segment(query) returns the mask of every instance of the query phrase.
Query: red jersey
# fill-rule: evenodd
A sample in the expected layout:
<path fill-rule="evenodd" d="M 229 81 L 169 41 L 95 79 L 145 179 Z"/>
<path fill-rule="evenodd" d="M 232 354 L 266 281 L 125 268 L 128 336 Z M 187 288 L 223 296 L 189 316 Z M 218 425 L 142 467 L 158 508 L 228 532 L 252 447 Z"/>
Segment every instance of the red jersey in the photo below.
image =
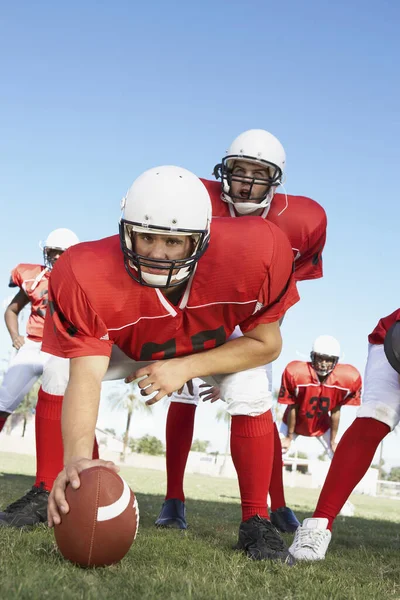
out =
<path fill-rule="evenodd" d="M 331 417 L 329 413 L 338 406 L 346 405 L 359 406 L 361 402 L 361 375 L 355 367 L 347 364 L 338 364 L 321 384 L 317 375 L 310 362 L 292 361 L 287 366 L 282 376 L 282 382 L 278 400 L 280 404 L 298 405 L 295 433 L 301 435 L 309 437 L 323 435 L 331 426 Z M 287 424 L 289 406 L 284 413 L 283 421 Z"/>
<path fill-rule="evenodd" d="M 322 253 L 326 239 L 327 220 L 325 210 L 316 202 L 308 197 L 287 195 L 288 206 L 285 210 L 286 200 L 285 195 L 277 193 L 274 197 L 269 210 L 265 218 L 279 227 L 287 236 L 292 246 L 295 259 L 295 277 L 297 281 L 321 278 L 323 274 L 322 263 Z M 212 204 L 212 217 L 237 217 L 233 205 L 225 202 L 221 198 L 221 182 L 207 180 L 201 179 L 209 193 Z"/>
<path fill-rule="evenodd" d="M 18 287 L 22 289 L 29 298 L 31 305 L 31 311 L 26 328 L 27 337 L 34 341 L 41 341 L 43 336 L 44 319 L 48 302 L 48 281 L 50 273 L 45 266 L 28 264 L 20 264 L 12 270 L 9 285 L 9 287 Z"/>
<path fill-rule="evenodd" d="M 368 341 L 372 344 L 383 344 L 386 334 L 389 329 L 395 322 L 400 321 L 400 309 L 397 309 L 392 313 L 388 316 L 381 319 L 373 331 L 368 337 Z"/>
<path fill-rule="evenodd" d="M 293 267 L 292 251 L 285 235 L 271 223 L 253 217 L 240 219 L 218 219 L 211 227 L 211 239 L 208 249 L 200 259 L 181 299 L 175 307 L 158 289 L 144 286 L 133 280 L 126 271 L 118 235 L 69 248 L 60 258 L 53 269 L 49 287 L 50 309 L 45 324 L 43 350 L 55 355 L 68 358 L 92 355 L 110 355 L 112 345 L 116 344 L 125 354 L 137 361 L 156 360 L 189 354 L 222 345 L 239 324 L 244 333 L 260 324 L 278 321 L 299 298 L 292 273 Z"/>

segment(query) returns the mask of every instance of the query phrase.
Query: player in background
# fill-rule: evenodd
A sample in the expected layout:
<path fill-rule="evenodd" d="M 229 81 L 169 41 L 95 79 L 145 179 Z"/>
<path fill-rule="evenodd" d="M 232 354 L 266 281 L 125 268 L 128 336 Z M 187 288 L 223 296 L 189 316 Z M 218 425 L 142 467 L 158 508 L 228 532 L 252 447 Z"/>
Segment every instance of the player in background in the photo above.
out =
<path fill-rule="evenodd" d="M 20 287 L 18 292 L 7 307 L 5 313 L 5 322 L 12 341 L 12 345 L 18 353 L 11 360 L 0 387 L 0 433 L 3 428 L 9 415 L 17 408 L 42 373 L 44 365 L 49 356 L 41 351 L 44 321 L 48 300 L 48 280 L 53 266 L 63 252 L 69 247 L 79 242 L 77 236 L 70 229 L 56 229 L 49 234 L 43 248 L 44 265 L 32 264 L 19 264 L 12 270 L 9 284 L 11 288 Z M 25 306 L 31 303 L 31 310 L 26 329 L 26 338 L 19 333 L 19 315 Z"/>
<path fill-rule="evenodd" d="M 340 420 L 341 408 L 345 405 L 359 406 L 361 402 L 361 376 L 357 369 L 351 365 L 338 363 L 340 355 L 340 345 L 336 339 L 328 335 L 321 335 L 314 341 L 309 362 L 293 361 L 288 364 L 283 373 L 278 402 L 287 406 L 282 420 L 281 433 L 284 437 L 281 441 L 283 453 L 287 453 L 297 436 L 315 437 L 321 444 L 328 457 L 332 458 L 337 446 L 336 439 Z M 285 500 L 281 465 L 278 472 L 272 471 L 270 491 L 271 502 L 285 506 Z M 276 516 L 276 521 L 279 517 L 279 511 Z"/>
<path fill-rule="evenodd" d="M 272 400 L 264 365 L 277 357 L 281 349 L 280 318 L 298 299 L 293 273 L 293 256 L 287 237 L 275 226 L 260 219 L 235 220 L 218 218 L 210 228 L 211 208 L 209 196 L 201 181 L 190 172 L 177 167 L 157 167 L 142 174 L 133 184 L 125 198 L 119 236 L 84 244 L 70 250 L 59 261 L 50 281 L 49 296 L 50 312 L 46 320 L 43 348 L 65 362 L 69 357 L 69 379 L 63 400 L 62 421 L 64 460 L 59 463 L 59 473 L 49 498 L 49 524 L 60 523 L 60 514 L 67 511 L 64 489 L 69 480 L 75 488 L 79 483 L 79 472 L 95 464 L 91 459 L 102 381 L 108 370 L 113 347 L 123 353 L 122 367 L 127 381 L 138 379 L 143 395 L 157 394 L 148 401 L 152 403 L 179 389 L 193 377 L 212 376 L 226 399 L 232 419 L 232 454 L 238 475 L 242 504 L 242 521 L 239 528 L 238 548 L 254 559 L 280 560 L 291 565 L 293 561 L 277 531 L 269 522 L 266 501 L 272 464 L 273 442 Z M 244 335 L 232 341 L 227 340 L 238 324 Z M 48 383 L 46 374 L 57 357 L 47 363 L 43 379 L 43 389 Z M 232 256 L 241 256 L 235 270 L 231 269 Z"/>
<path fill-rule="evenodd" d="M 396 427 L 400 419 L 400 308 L 388 316 L 380 320 L 369 337 L 368 357 L 364 378 L 363 402 L 352 425 L 348 428 L 339 442 L 312 518 L 305 519 L 302 526 L 297 530 L 290 550 L 295 557 L 301 560 L 323 560 L 330 542 L 333 523 L 351 493 L 361 480 L 370 466 L 377 448 L 386 435 Z"/>
<path fill-rule="evenodd" d="M 322 278 L 322 251 L 325 245 L 327 220 L 324 209 L 316 202 L 310 198 L 277 193 L 277 188 L 284 182 L 286 158 L 285 150 L 277 138 L 265 130 L 256 129 L 244 132 L 233 141 L 221 163 L 214 168 L 215 177 L 221 181 L 202 180 L 211 197 L 213 217 L 228 217 L 259 216 L 276 225 L 286 234 L 291 244 L 295 260 L 295 281 Z M 186 386 L 183 394 L 174 394 L 168 412 L 166 434 L 167 489 L 164 503 L 156 523 L 157 526 L 186 529 L 185 497 L 183 487 L 184 473 L 193 437 L 195 413 L 200 398 L 214 400 L 218 398 L 218 393 L 209 390 L 201 391 L 202 381 L 196 380 L 190 390 Z M 279 503 L 272 503 L 271 521 L 283 531 L 293 532 L 300 524 L 291 509 Z M 275 426 L 274 471 L 282 470 L 281 449 L 279 434 Z M 272 365 L 268 364 L 267 369 L 271 390 Z M 233 262 L 230 268 L 236 269 Z M 240 329 L 234 335 L 240 335 Z"/>

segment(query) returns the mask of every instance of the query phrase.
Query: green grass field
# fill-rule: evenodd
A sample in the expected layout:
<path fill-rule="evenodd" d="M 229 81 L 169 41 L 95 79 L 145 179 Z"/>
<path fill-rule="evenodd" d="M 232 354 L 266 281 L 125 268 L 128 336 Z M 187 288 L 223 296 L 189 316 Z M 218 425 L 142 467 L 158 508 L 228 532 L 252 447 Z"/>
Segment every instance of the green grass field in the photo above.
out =
<path fill-rule="evenodd" d="M 186 476 L 187 512 L 189 527 L 187 532 L 157 530 L 153 524 L 161 506 L 165 484 L 165 473 L 157 471 L 123 467 L 122 473 L 137 495 L 140 509 L 140 526 L 138 536 L 129 553 L 120 564 L 101 569 L 81 569 L 63 560 L 56 548 L 52 531 L 43 525 L 30 531 L 0 529 L 0 599 L 117 599 L 250 599 L 359 600 L 400 598 L 400 505 L 398 501 L 358 496 L 351 497 L 358 513 L 354 518 L 337 518 L 329 551 L 325 561 L 311 564 L 299 563 L 292 568 L 270 562 L 253 562 L 231 548 L 236 543 L 240 514 L 238 487 L 235 481 L 196 475 Z M 0 507 L 21 495 L 32 485 L 35 463 L 32 457 L 0 453 Z M 310 515 L 319 494 L 315 490 L 287 489 L 287 500 L 300 519 Z"/>

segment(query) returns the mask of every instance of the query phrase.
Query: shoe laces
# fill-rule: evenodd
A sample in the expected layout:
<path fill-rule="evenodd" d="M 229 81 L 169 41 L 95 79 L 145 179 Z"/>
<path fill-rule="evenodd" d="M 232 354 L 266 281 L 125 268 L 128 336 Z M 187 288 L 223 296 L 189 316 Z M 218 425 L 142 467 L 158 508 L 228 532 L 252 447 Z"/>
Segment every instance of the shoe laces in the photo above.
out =
<path fill-rule="evenodd" d="M 39 487 L 34 486 L 23 496 L 12 503 L 6 508 L 4 512 L 10 513 L 15 512 L 23 508 L 33 501 L 38 495 L 44 493 L 48 495 L 50 493 L 45 490 L 43 485 L 41 482 Z"/>
<path fill-rule="evenodd" d="M 326 537 L 326 530 L 319 529 L 307 529 L 299 528 L 296 533 L 295 542 L 296 548 L 301 547 L 308 547 L 312 549 L 319 549 L 323 542 Z"/>
<path fill-rule="evenodd" d="M 272 550 L 281 551 L 285 550 L 285 545 L 283 540 L 274 526 L 267 520 L 260 517 L 257 526 L 264 539 Z"/>

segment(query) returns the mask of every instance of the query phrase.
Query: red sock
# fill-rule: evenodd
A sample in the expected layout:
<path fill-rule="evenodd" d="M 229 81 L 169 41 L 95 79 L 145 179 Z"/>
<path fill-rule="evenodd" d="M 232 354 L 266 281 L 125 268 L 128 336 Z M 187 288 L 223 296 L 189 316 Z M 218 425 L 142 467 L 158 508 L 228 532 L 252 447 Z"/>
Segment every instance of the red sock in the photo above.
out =
<path fill-rule="evenodd" d="M 361 480 L 369 468 L 379 444 L 390 431 L 389 426 L 372 418 L 357 418 L 346 431 L 338 445 L 333 458 L 313 516 L 328 519 L 328 528 L 331 529 L 334 520 L 356 486 Z"/>
<path fill-rule="evenodd" d="M 63 457 L 63 448 L 61 428 L 61 416 L 63 396 L 49 394 L 40 387 L 38 395 L 38 401 L 36 409 L 36 417 L 35 421 L 36 433 L 37 470 L 36 475 L 35 486 L 39 487 L 42 482 L 45 490 L 51 491 L 55 479 L 64 466 Z M 97 441 L 95 438 L 93 452 L 93 458 L 98 458 L 98 448 Z"/>
<path fill-rule="evenodd" d="M 268 511 L 266 502 L 268 493 L 272 469 L 274 437 L 273 430 L 274 426 L 270 410 L 260 416 L 254 417 L 237 415 L 232 417 L 231 438 L 231 456 L 237 472 L 241 497 L 242 515 L 242 522 L 257 514 L 261 517 L 268 518 Z"/>
<path fill-rule="evenodd" d="M 271 503 L 271 511 L 275 511 L 279 508 L 286 506 L 283 481 L 283 472 L 282 449 L 280 437 L 276 424 L 274 425 L 274 454 L 270 486 L 269 491 Z"/>
<path fill-rule="evenodd" d="M 58 474 L 63 468 L 63 447 L 61 429 L 61 416 L 63 396 L 49 394 L 40 387 L 38 397 L 35 422 L 36 435 L 37 470 L 36 475 L 35 486 L 39 487 L 42 482 L 46 490 L 51 491 L 54 481 Z"/>
<path fill-rule="evenodd" d="M 196 405 L 173 402 L 171 402 L 168 413 L 166 428 L 166 457 L 167 479 L 167 486 L 166 499 L 176 498 L 185 501 L 183 486 L 184 474 L 188 456 L 192 443 Z"/>
<path fill-rule="evenodd" d="M 8 417 L 0 417 L 0 432 L 1 432 L 5 424 Z"/>

